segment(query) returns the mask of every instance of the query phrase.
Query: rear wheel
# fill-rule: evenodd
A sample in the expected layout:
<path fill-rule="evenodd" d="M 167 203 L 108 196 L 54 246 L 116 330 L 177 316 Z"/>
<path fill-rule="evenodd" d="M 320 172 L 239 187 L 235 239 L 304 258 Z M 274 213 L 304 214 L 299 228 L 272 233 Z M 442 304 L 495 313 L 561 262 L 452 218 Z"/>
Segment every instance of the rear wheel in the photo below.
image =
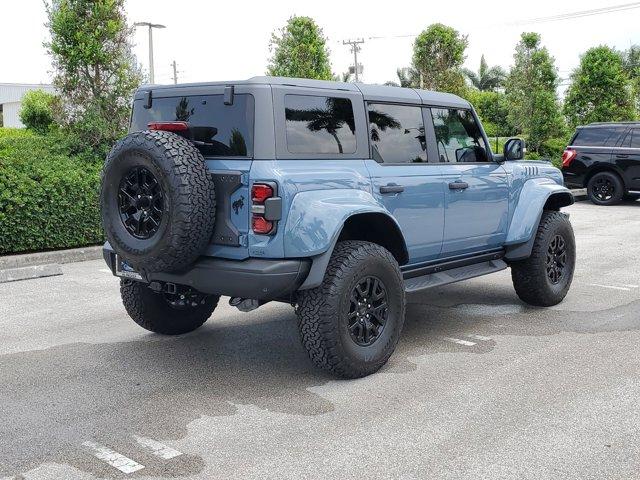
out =
<path fill-rule="evenodd" d="M 373 373 L 383 366 L 394 351 L 404 323 L 405 307 L 405 296 L 402 276 L 398 264 L 389 251 L 376 244 L 359 241 L 344 241 L 337 244 L 333 253 L 322 284 L 316 288 L 299 292 L 297 306 L 298 321 L 302 343 L 315 365 L 342 377 L 349 378 L 362 377 Z"/>
<path fill-rule="evenodd" d="M 589 198 L 594 204 L 606 206 L 617 204 L 622 200 L 624 193 L 624 186 L 622 181 L 617 174 L 610 172 L 601 172 L 594 174 L 589 181 L 587 187 L 587 193 Z"/>
<path fill-rule="evenodd" d="M 121 284 L 121 297 L 126 310 L 129 315 L 138 325 L 152 332 L 168 335 L 174 335 L 186 333 L 196 329 L 206 322 L 215 309 L 219 300 L 219 295 L 206 295 L 185 287 L 178 287 L 175 293 L 154 292 L 145 283 L 122 279 Z"/>
<path fill-rule="evenodd" d="M 573 229 L 566 215 L 556 211 L 544 211 L 538 229 L 530 258 L 511 263 L 511 270 L 514 287 L 519 298 L 529 304 L 536 306 L 551 306 L 560 303 L 566 295 L 571 285 L 575 266 L 575 241 Z"/>

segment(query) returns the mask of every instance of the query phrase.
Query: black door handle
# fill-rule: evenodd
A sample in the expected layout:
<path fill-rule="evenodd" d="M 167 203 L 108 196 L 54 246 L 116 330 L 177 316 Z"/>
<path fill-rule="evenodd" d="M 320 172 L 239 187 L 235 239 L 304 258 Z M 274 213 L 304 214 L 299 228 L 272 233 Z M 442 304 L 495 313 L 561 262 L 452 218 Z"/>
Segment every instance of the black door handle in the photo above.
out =
<path fill-rule="evenodd" d="M 384 186 L 380 186 L 379 191 L 384 194 L 387 193 L 400 193 L 404 191 L 404 186 L 390 183 Z"/>
<path fill-rule="evenodd" d="M 448 184 L 450 190 L 463 190 L 468 188 L 469 186 L 468 182 L 457 181 Z"/>

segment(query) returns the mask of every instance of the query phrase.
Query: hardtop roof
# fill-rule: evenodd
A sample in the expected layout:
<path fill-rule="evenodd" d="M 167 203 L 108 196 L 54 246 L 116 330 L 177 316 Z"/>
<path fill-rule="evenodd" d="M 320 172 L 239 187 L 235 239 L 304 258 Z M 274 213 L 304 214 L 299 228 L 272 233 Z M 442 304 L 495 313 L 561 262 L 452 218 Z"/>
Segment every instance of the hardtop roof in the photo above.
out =
<path fill-rule="evenodd" d="M 356 92 L 360 92 L 365 100 L 383 102 L 408 103 L 441 106 L 447 106 L 469 108 L 469 102 L 454 94 L 417 89 L 392 86 L 322 80 L 266 76 L 255 76 L 246 80 L 191 83 L 172 85 L 144 85 L 139 88 L 138 93 L 150 90 L 167 90 L 198 87 L 230 85 L 278 85 L 330 90 L 338 90 Z"/>

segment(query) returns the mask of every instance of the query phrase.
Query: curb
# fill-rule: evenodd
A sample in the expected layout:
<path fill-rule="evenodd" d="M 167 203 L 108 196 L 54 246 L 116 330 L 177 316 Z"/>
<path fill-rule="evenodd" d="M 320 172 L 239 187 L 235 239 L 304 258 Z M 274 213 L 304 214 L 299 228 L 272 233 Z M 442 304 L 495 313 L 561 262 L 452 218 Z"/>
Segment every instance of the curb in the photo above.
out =
<path fill-rule="evenodd" d="M 50 251 L 15 255 L 0 256 L 0 270 L 21 268 L 23 267 L 53 264 L 61 264 L 91 260 L 102 258 L 102 245 L 95 246 L 72 249 Z"/>
<path fill-rule="evenodd" d="M 6 269 L 0 270 L 0 283 L 4 283 L 37 278 L 62 275 L 62 268 L 60 264 L 47 264 L 43 265 L 40 265 Z"/>
<path fill-rule="evenodd" d="M 99 259 L 102 258 L 102 245 L 81 248 L 13 255 L 0 256 L 0 284 L 2 283 L 46 277 L 61 275 L 63 274 L 61 264 Z"/>
<path fill-rule="evenodd" d="M 572 193 L 576 201 L 586 200 L 587 198 L 587 190 L 586 188 L 582 188 L 580 189 L 571 189 L 571 193 Z"/>

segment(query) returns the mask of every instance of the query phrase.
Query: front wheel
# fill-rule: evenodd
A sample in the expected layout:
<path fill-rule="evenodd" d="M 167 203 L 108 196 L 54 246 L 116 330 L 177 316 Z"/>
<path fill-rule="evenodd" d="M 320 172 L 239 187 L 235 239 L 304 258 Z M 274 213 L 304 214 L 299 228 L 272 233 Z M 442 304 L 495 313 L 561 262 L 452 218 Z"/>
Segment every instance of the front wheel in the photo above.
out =
<path fill-rule="evenodd" d="M 215 309 L 220 297 L 216 295 L 206 295 L 184 287 L 178 287 L 175 293 L 157 292 L 153 291 L 145 283 L 122 279 L 120 288 L 122 301 L 129 316 L 140 326 L 152 332 L 167 335 L 176 335 L 186 333 L 196 329 L 206 322 Z"/>
<path fill-rule="evenodd" d="M 403 326 L 405 313 L 405 295 L 402 275 L 395 259 L 388 250 L 376 244 L 360 241 L 344 241 L 337 244 L 331 258 L 322 284 L 316 288 L 299 292 L 296 307 L 301 340 L 311 359 L 315 365 L 344 378 L 359 378 L 373 373 L 383 366 L 394 351 Z"/>
<path fill-rule="evenodd" d="M 514 287 L 519 298 L 529 304 L 536 306 L 552 306 L 562 302 L 570 287 L 574 273 L 576 253 L 574 232 L 567 216 L 557 211 L 544 211 L 535 238 L 530 258 L 511 263 L 511 271 Z"/>

